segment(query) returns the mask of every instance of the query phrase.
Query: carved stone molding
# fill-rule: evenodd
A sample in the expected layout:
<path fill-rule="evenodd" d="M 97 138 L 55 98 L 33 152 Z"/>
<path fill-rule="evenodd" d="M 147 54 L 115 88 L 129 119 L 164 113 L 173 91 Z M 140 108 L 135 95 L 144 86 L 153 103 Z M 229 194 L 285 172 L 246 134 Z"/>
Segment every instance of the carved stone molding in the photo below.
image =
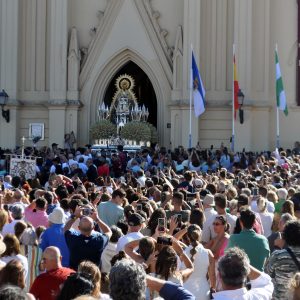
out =
<path fill-rule="evenodd" d="M 123 3 L 123 0 L 110 0 L 107 5 L 104 15 L 100 22 L 94 39 L 88 50 L 88 54 L 82 59 L 87 61 L 82 63 L 82 67 L 80 75 L 80 89 L 81 91 L 92 70 L 104 46 L 116 19 L 119 13 Z M 153 11 L 148 1 L 140 0 L 132 0 L 139 13 L 149 36 L 153 44 L 154 49 L 171 85 L 172 82 L 172 48 L 169 48 L 163 36 L 167 34 L 167 31 L 163 31 L 163 35 L 161 33 L 162 30 L 153 16 Z"/>
<path fill-rule="evenodd" d="M 151 1 L 147 0 L 137 0 L 136 3 L 139 4 L 144 4 L 144 8 L 145 7 L 148 14 L 158 37 L 163 48 L 166 56 L 170 64 L 171 67 L 172 65 L 172 51 L 169 50 L 171 49 L 168 45 L 166 39 L 168 32 L 166 29 L 161 28 L 160 23 L 159 25 L 160 12 L 156 10 L 153 10 L 151 3 Z"/>

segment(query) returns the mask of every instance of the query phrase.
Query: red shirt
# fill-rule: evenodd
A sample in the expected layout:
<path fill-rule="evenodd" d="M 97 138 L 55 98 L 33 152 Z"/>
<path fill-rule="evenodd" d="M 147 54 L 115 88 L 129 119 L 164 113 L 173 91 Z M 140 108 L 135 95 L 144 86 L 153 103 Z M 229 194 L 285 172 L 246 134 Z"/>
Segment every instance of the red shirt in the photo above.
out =
<path fill-rule="evenodd" d="M 61 289 L 61 286 L 65 281 L 70 274 L 75 273 L 75 271 L 69 268 L 62 267 L 47 272 L 40 275 L 35 279 L 30 289 L 30 293 L 31 293 L 35 296 L 37 300 L 55 300 L 59 294 Z"/>
<path fill-rule="evenodd" d="M 110 173 L 108 164 L 104 164 L 104 165 L 98 167 L 97 172 L 98 172 L 98 176 L 109 176 Z"/>

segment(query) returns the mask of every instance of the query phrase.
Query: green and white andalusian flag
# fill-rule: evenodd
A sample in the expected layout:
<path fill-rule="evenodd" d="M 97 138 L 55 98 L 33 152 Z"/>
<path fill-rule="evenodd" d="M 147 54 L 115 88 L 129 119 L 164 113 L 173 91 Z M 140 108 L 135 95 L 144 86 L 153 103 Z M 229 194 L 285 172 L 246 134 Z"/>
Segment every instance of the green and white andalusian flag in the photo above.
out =
<path fill-rule="evenodd" d="M 282 110 L 287 117 L 288 114 L 288 110 L 285 92 L 284 89 L 283 82 L 281 74 L 280 65 L 279 66 L 278 52 L 277 48 L 276 46 L 275 53 L 275 57 L 276 77 L 276 93 L 277 105 L 278 109 Z"/>

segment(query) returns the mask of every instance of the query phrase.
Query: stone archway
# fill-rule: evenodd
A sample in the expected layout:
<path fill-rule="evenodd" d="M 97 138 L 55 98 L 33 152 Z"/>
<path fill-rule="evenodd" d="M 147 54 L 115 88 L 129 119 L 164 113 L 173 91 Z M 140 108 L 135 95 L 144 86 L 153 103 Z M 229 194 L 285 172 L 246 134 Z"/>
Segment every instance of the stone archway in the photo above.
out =
<path fill-rule="evenodd" d="M 129 61 L 123 66 L 118 71 L 114 76 L 111 81 L 106 90 L 105 95 L 103 100 L 106 106 L 110 107 L 113 98 L 117 89 L 115 86 L 117 78 L 122 75 L 126 74 L 130 76 L 134 79 L 134 86 L 133 91 L 137 99 L 139 107 L 143 105 L 149 110 L 149 115 L 148 122 L 152 124 L 157 128 L 157 102 L 156 95 L 151 82 L 149 78 L 141 68 L 137 65 L 131 61 Z"/>
<path fill-rule="evenodd" d="M 157 127 L 160 144 L 169 144 L 169 138 L 165 129 L 165 121 L 170 118 L 170 116 L 166 117 L 167 112 L 167 103 L 169 98 L 165 91 L 167 89 L 163 87 L 163 81 L 158 79 L 164 77 L 160 70 L 148 64 L 141 56 L 131 49 L 126 48 L 115 55 L 109 61 L 98 73 L 98 77 L 93 82 L 89 97 L 89 113 L 87 117 L 90 125 L 97 121 L 97 111 L 99 104 L 101 104 L 105 97 L 106 90 L 115 74 L 128 62 L 132 62 L 138 66 L 148 77 L 154 89 L 157 101 Z"/>

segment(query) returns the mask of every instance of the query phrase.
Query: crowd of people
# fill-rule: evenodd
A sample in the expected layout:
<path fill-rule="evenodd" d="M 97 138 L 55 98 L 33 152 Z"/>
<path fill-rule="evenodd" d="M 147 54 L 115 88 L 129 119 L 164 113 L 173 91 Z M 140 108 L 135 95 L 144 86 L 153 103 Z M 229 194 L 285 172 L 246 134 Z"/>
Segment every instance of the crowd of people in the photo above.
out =
<path fill-rule="evenodd" d="M 201 299 L 257 299 L 296 300 L 300 298 L 300 144 L 296 143 L 295 148 L 291 150 L 277 149 L 273 152 L 249 152 L 231 153 L 223 145 L 218 149 L 202 150 L 198 148 L 186 149 L 179 147 L 170 152 L 161 147 L 126 153 L 121 145 L 115 150 L 104 149 L 94 153 L 90 146 L 74 149 L 61 149 L 54 143 L 51 148 L 35 149 L 25 149 L 26 155 L 37 156 L 36 178 L 27 179 L 7 174 L 1 177 L 0 212 L 0 299 L 39 299 L 43 300 L 98 299 L 128 300 L 133 299 Z M 5 153 L 0 148 L 0 156 Z"/>

